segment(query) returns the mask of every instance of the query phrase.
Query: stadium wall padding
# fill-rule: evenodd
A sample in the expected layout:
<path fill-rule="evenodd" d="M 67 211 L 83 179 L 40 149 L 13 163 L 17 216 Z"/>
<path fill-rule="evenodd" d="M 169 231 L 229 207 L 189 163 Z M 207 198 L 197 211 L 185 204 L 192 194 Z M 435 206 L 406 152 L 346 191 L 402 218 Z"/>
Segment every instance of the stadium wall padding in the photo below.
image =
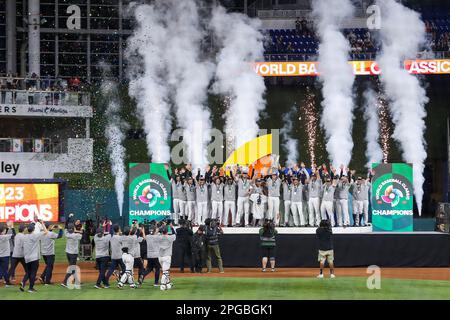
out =
<path fill-rule="evenodd" d="M 96 190 L 64 190 L 64 212 L 66 217 L 69 213 L 73 213 L 76 219 L 79 219 L 83 221 L 89 218 L 95 220 L 96 209 L 98 212 L 100 217 L 108 216 L 114 223 L 118 223 L 122 225 L 122 222 L 128 221 L 128 195 L 124 194 L 124 203 L 123 218 L 120 217 L 118 207 L 116 195 L 115 191 L 111 190 L 98 189 Z"/>
<path fill-rule="evenodd" d="M 413 233 L 399 234 L 374 233 L 372 234 L 334 234 L 335 267 L 363 267 L 371 265 L 376 265 L 380 267 L 450 267 L 450 235 L 435 233 Z M 307 234 L 282 234 L 277 236 L 276 263 L 277 267 L 317 267 L 317 244 L 315 235 Z M 261 267 L 261 253 L 259 236 L 247 234 L 235 235 L 237 234 L 220 236 L 220 244 L 224 267 Z M 175 242 L 174 253 L 172 262 L 173 266 L 179 266 L 180 260 L 179 251 L 179 243 Z"/>

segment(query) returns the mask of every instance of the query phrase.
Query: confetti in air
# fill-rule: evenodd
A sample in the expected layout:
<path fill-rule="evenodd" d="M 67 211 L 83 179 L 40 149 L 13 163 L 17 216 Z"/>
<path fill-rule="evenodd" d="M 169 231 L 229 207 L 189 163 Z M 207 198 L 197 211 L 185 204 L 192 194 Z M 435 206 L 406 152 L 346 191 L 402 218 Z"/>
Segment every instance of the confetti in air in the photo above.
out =
<path fill-rule="evenodd" d="M 104 79 L 101 86 L 101 92 L 107 103 L 107 107 L 105 113 L 107 120 L 107 124 L 105 130 L 105 135 L 107 139 L 107 149 L 111 166 L 111 170 L 115 180 L 115 188 L 120 217 L 122 215 L 124 196 L 124 188 L 127 176 L 125 166 L 125 158 L 126 150 L 123 144 L 125 137 L 124 131 L 126 130 L 128 126 L 120 117 L 121 104 L 117 93 L 118 89 L 116 82 Z M 104 78 L 108 72 L 108 65 L 102 65 Z"/>

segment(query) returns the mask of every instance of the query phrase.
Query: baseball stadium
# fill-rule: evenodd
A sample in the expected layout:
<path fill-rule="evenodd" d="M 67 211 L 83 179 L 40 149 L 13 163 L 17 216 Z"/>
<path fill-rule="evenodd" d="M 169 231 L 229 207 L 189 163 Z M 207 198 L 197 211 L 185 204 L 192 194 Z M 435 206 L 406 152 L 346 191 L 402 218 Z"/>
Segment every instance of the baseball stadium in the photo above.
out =
<path fill-rule="evenodd" d="M 264 301 L 287 300 L 450 300 L 450 105 L 446 95 L 450 86 L 450 6 L 446 1 L 384 0 L 8 0 L 0 2 L 0 300 L 245 300 Z"/>

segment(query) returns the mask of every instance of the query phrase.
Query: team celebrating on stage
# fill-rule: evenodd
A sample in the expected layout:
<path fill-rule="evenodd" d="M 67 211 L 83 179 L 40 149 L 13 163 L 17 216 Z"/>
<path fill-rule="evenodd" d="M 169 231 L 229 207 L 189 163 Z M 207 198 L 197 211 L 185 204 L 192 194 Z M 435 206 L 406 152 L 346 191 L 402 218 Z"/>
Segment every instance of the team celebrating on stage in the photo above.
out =
<path fill-rule="evenodd" d="M 199 169 L 195 177 L 190 164 L 180 169 L 175 169 L 171 176 L 173 201 L 173 219 L 176 225 L 179 219 L 189 220 L 194 225 L 202 225 L 207 218 L 217 219 L 222 226 L 247 227 L 261 226 L 264 219 L 273 220 L 277 226 L 317 227 L 322 219 L 330 220 L 332 227 L 366 226 L 369 222 L 369 195 L 372 174 L 370 170 L 366 177 L 355 176 L 355 171 L 344 167 L 336 168 L 332 166 L 328 167 L 324 164 L 317 168 L 314 164 L 309 169 L 303 164 L 286 167 L 280 167 L 264 177 L 253 170 L 249 176 L 249 169 L 238 166 L 227 167 L 225 171 L 215 166 L 205 168 L 205 174 L 201 175 Z M 350 199 L 353 216 L 353 224 L 351 224 L 349 205 Z"/>

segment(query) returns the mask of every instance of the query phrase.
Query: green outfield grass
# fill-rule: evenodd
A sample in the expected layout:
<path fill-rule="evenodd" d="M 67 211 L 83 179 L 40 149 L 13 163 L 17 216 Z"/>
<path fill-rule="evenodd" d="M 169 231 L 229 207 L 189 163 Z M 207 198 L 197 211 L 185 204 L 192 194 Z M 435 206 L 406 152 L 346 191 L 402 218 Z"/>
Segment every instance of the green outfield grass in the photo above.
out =
<path fill-rule="evenodd" d="M 17 286 L 8 288 L 0 288 L 0 295 L 2 299 L 14 299 L 27 300 L 32 299 L 53 300 L 62 299 L 66 300 L 123 299 L 139 300 L 144 299 L 154 300 L 161 299 L 205 300 L 212 299 L 246 299 L 257 300 L 266 299 L 270 300 L 283 299 L 420 299 L 450 299 L 450 282 L 446 281 L 412 280 L 382 279 L 380 290 L 369 290 L 366 286 L 366 278 L 343 277 L 334 279 L 297 278 L 198 278 L 177 277 L 173 279 L 174 286 L 172 290 L 163 292 L 151 285 L 151 281 L 146 282 L 143 287 L 136 289 L 125 288 L 121 290 L 114 287 L 107 289 L 94 289 L 92 283 L 83 284 L 81 290 L 71 290 L 63 288 L 58 285 L 45 287 L 40 285 L 36 287 L 38 292 L 33 294 L 20 292 Z"/>

